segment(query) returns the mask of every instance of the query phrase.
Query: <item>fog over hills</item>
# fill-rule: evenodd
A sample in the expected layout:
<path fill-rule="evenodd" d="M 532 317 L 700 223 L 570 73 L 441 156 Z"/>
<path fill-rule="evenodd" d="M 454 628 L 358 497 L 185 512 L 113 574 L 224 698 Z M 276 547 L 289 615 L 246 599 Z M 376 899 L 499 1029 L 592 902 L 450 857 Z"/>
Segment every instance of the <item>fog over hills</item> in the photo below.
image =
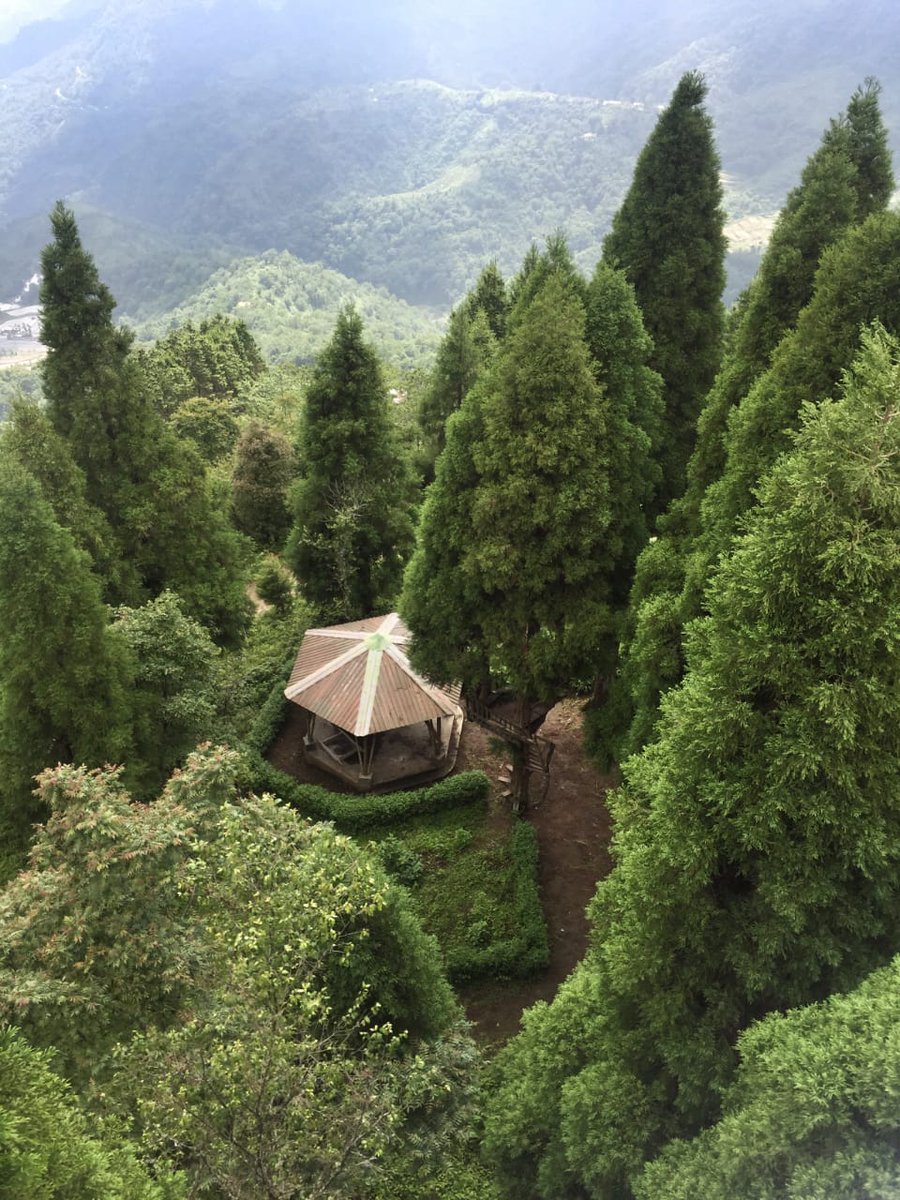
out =
<path fill-rule="evenodd" d="M 78 0 L 0 46 L 0 86 L 5 116 L 0 157 L 0 298 L 34 272 L 50 206 L 61 195 L 89 218 L 86 239 L 128 313 L 151 317 L 179 304 L 226 262 L 275 249 L 384 288 L 411 302 L 445 308 L 457 298 L 491 256 L 511 271 L 530 241 L 563 226 L 582 265 L 590 269 L 630 178 L 634 159 L 682 71 L 696 67 L 706 72 L 732 217 L 774 213 L 826 124 L 867 74 L 882 79 L 884 117 L 900 147 L 900 13 L 889 3 L 809 0 L 747 4 L 640 0 L 629 6 L 562 0 L 551 8 L 539 1 L 349 0 Z"/>

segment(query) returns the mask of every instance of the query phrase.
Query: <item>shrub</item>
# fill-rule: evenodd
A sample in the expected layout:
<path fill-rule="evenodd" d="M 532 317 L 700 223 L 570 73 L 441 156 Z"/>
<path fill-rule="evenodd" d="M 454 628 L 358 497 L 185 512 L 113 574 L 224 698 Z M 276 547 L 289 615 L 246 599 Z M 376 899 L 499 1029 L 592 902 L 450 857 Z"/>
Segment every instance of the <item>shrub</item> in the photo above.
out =
<path fill-rule="evenodd" d="M 294 597 L 293 576 L 275 556 L 267 556 L 256 580 L 257 591 L 261 599 L 272 606 L 281 616 L 290 610 Z"/>
<path fill-rule="evenodd" d="M 510 851 L 512 861 L 510 871 L 514 891 L 513 906 L 516 932 L 514 936 L 483 946 L 477 944 L 484 935 L 482 928 L 487 923 L 477 919 L 470 928 L 470 946 L 450 951 L 445 957 L 448 976 L 454 984 L 468 983 L 485 976 L 500 977 L 522 977 L 537 972 L 546 966 L 549 958 L 547 932 L 537 884 L 538 849 L 536 831 L 526 822 L 518 820 L 512 832 Z"/>
<path fill-rule="evenodd" d="M 378 854 L 387 873 L 404 886 L 413 887 L 422 877 L 424 867 L 419 855 L 395 835 L 390 834 L 378 844 L 370 843 L 369 848 Z"/>
<path fill-rule="evenodd" d="M 342 831 L 350 833 L 367 832 L 381 826 L 394 824 L 413 816 L 442 811 L 486 799 L 490 782 L 482 772 L 472 771 L 455 775 L 423 789 L 379 795 L 339 795 L 319 786 L 302 784 L 267 762 L 252 744 L 245 751 L 242 783 L 249 790 L 272 793 L 310 819 L 333 822 Z M 272 706 L 266 719 L 274 725 L 276 707 L 273 693 L 265 708 Z"/>

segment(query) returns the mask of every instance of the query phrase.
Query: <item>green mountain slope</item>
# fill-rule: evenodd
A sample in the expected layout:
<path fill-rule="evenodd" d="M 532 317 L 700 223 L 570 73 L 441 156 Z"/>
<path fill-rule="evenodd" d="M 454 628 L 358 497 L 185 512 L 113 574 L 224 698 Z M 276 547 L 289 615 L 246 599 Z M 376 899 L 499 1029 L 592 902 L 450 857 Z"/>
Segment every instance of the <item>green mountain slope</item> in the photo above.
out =
<path fill-rule="evenodd" d="M 303 263 L 286 252 L 270 251 L 258 257 L 245 258 L 215 272 L 197 292 L 168 315 L 137 324 L 138 336 L 145 339 L 163 336 L 172 325 L 191 320 L 196 322 L 221 312 L 244 320 L 270 361 L 312 361 L 333 334 L 336 318 L 341 306 L 352 300 L 363 320 L 367 337 L 374 342 L 381 356 L 398 366 L 412 366 L 431 360 L 442 332 L 438 319 L 422 309 L 414 307 L 380 289 L 352 279 L 317 264 Z"/>
<path fill-rule="evenodd" d="M 882 76 L 885 119 L 899 144 L 900 100 L 896 67 L 900 45 L 900 9 L 882 0 L 860 5 L 854 0 L 761 0 L 749 9 L 744 0 L 635 0 L 627 7 L 561 0 L 551 10 L 540 0 L 341 0 L 96 0 L 95 9 L 39 36 L 27 28 L 0 56 L 4 119 L 0 165 L 0 242 L 17 241 L 16 221 L 44 215 L 58 197 L 109 216 L 110 224 L 92 252 L 123 264 L 117 295 L 126 311 L 139 313 L 187 296 L 197 277 L 229 256 L 256 255 L 273 247 L 382 286 L 412 302 L 446 306 L 455 302 L 490 256 L 512 270 L 531 240 L 564 226 L 581 265 L 590 270 L 656 114 L 684 70 L 697 67 L 707 74 L 731 217 L 775 212 L 827 121 L 869 72 Z M 132 279 L 126 267 L 133 237 L 115 222 L 134 223 L 180 261 L 171 271 L 139 249 L 146 277 Z M 15 293 L 36 265 L 7 273 L 0 254 L 0 294 Z M 186 244 L 194 256 L 221 256 L 181 282 Z"/>

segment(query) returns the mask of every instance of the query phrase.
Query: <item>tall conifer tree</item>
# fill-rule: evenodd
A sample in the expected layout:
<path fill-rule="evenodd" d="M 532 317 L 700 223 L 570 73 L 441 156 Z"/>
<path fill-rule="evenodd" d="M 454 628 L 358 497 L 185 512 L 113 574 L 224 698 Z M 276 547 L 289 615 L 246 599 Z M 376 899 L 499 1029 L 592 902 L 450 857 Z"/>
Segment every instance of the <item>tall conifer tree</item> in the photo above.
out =
<path fill-rule="evenodd" d="M 33 776 L 48 765 L 71 760 L 95 765 L 123 758 L 128 751 L 131 725 L 127 661 L 122 650 L 108 635 L 106 610 L 87 555 L 77 548 L 71 534 L 59 525 L 34 479 L 8 456 L 0 462 L 0 667 L 0 789 L 9 820 L 27 824 L 34 819 Z"/>
<path fill-rule="evenodd" d="M 205 623 L 220 641 L 233 642 L 241 635 L 249 615 L 243 588 L 240 544 L 209 497 L 203 463 L 165 424 L 146 391 L 139 366 L 129 352 L 132 336 L 112 323 L 114 300 L 99 278 L 93 261 L 81 244 L 74 216 L 59 202 L 50 216 L 55 239 L 42 252 L 42 337 L 49 349 L 43 375 L 49 415 L 57 431 L 66 439 L 75 461 L 84 473 L 88 500 L 104 513 L 116 537 L 121 558 L 132 565 L 140 583 L 141 595 L 126 587 L 113 598 L 132 604 L 169 587 L 181 594 L 191 615 Z"/>
<path fill-rule="evenodd" d="M 505 335 L 509 302 L 506 284 L 495 260 L 492 260 L 482 271 L 475 285 L 466 298 L 466 306 L 469 317 L 474 319 L 479 310 L 483 311 L 494 337 L 500 342 Z"/>
<path fill-rule="evenodd" d="M 491 371 L 468 396 L 448 427 L 448 443 L 422 516 L 419 545 L 407 575 L 402 609 L 413 633 L 412 659 L 427 675 L 445 682 L 460 677 L 469 687 L 486 683 L 490 670 L 511 682 L 523 714 L 534 700 L 551 700 L 598 656 L 598 639 L 609 626 L 608 596 L 614 558 L 606 534 L 611 521 L 606 403 L 596 382 L 584 335 L 584 311 L 561 272 L 552 274 L 513 326 Z M 526 801 L 527 775 L 517 775 L 517 801 Z"/>
<path fill-rule="evenodd" d="M 449 416 L 459 408 L 463 399 L 491 360 L 496 343 L 486 312 L 477 306 L 472 310 L 469 305 L 461 305 L 451 313 L 447 331 L 439 347 L 430 385 L 422 401 L 419 420 L 423 435 L 432 448 L 434 458 L 441 452 L 445 443 L 445 425 Z"/>
<path fill-rule="evenodd" d="M 659 512 L 684 489 L 686 465 L 694 445 L 697 417 L 719 365 L 724 324 L 723 304 L 725 237 L 719 161 L 713 141 L 712 123 L 703 106 L 707 88 L 702 76 L 692 71 L 683 76 L 637 161 L 633 182 L 604 243 L 603 260 L 624 270 L 634 289 L 655 349 L 651 365 L 663 377 L 665 388 L 665 423 L 661 451 L 662 481 L 653 512 Z"/>
<path fill-rule="evenodd" d="M 685 625 L 703 611 L 703 596 L 711 561 L 724 547 L 720 540 L 713 551 L 698 553 L 695 543 L 701 532 L 701 509 L 707 489 L 721 478 L 726 464 L 726 433 L 729 417 L 772 363 L 774 352 L 813 295 L 815 277 L 825 251 L 868 215 L 874 202 L 884 207 L 894 183 L 878 105 L 878 85 L 870 81 L 853 95 L 846 112 L 831 122 L 818 149 L 805 166 L 799 186 L 790 193 L 772 235 L 757 276 L 739 305 L 725 360 L 700 414 L 697 445 L 688 467 L 686 492 L 659 521 L 661 535 L 640 556 L 626 629 L 622 676 L 615 682 L 608 711 L 596 714 L 590 726 L 593 745 L 603 759 L 638 749 L 652 736 L 661 695 L 681 678 L 684 662 L 681 646 Z M 849 339 L 840 335 L 846 353 L 839 366 L 846 366 L 854 343 L 854 330 L 848 325 Z M 870 320 L 882 311 L 876 301 L 857 313 L 859 320 Z M 829 386 L 838 376 L 832 373 L 828 384 L 810 378 L 810 386 Z"/>
<path fill-rule="evenodd" d="M 372 615 L 394 600 L 413 538 L 410 474 L 395 442 L 388 419 L 386 392 L 376 352 L 364 339 L 362 321 L 351 306 L 340 313 L 332 340 L 320 356 L 307 395 L 299 447 L 301 476 L 294 492 L 294 521 L 285 552 L 305 595 L 327 620 L 350 620 Z"/>
<path fill-rule="evenodd" d="M 762 485 L 759 505 L 720 571 L 709 617 L 693 628 L 686 679 L 665 701 L 659 741 L 625 766 L 626 783 L 614 799 L 617 864 L 592 903 L 593 948 L 551 1007 L 540 1006 L 500 1060 L 501 1087 L 490 1106 L 486 1141 L 495 1160 L 524 1195 L 559 1196 L 574 1185 L 595 1198 L 627 1194 L 628 1182 L 669 1137 L 691 1135 L 718 1117 L 719 1095 L 735 1068 L 735 1037 L 757 1017 L 853 986 L 894 952 L 900 908 L 900 768 L 894 745 L 900 705 L 896 683 L 900 650 L 900 421 L 896 401 L 900 378 L 899 345 L 879 330 L 867 337 L 841 399 L 806 409 L 805 428 Z"/>

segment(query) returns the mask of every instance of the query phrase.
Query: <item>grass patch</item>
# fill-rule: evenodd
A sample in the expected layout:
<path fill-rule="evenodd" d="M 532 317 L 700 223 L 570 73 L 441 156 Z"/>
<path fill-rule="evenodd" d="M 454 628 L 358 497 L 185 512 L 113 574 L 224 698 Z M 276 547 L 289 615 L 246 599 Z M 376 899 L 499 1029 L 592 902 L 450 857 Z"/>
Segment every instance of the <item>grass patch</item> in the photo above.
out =
<path fill-rule="evenodd" d="M 434 935 L 441 946 L 449 978 L 457 984 L 488 976 L 518 977 L 532 973 L 546 964 L 548 951 L 545 925 L 537 891 L 537 859 L 532 827 L 518 821 L 511 830 L 490 825 L 483 802 L 410 819 L 371 839 L 375 846 L 383 845 L 383 860 L 409 888 L 418 914 L 426 931 Z M 410 870 L 409 853 L 419 860 L 421 871 Z M 405 853 L 398 855 L 398 842 Z"/>

